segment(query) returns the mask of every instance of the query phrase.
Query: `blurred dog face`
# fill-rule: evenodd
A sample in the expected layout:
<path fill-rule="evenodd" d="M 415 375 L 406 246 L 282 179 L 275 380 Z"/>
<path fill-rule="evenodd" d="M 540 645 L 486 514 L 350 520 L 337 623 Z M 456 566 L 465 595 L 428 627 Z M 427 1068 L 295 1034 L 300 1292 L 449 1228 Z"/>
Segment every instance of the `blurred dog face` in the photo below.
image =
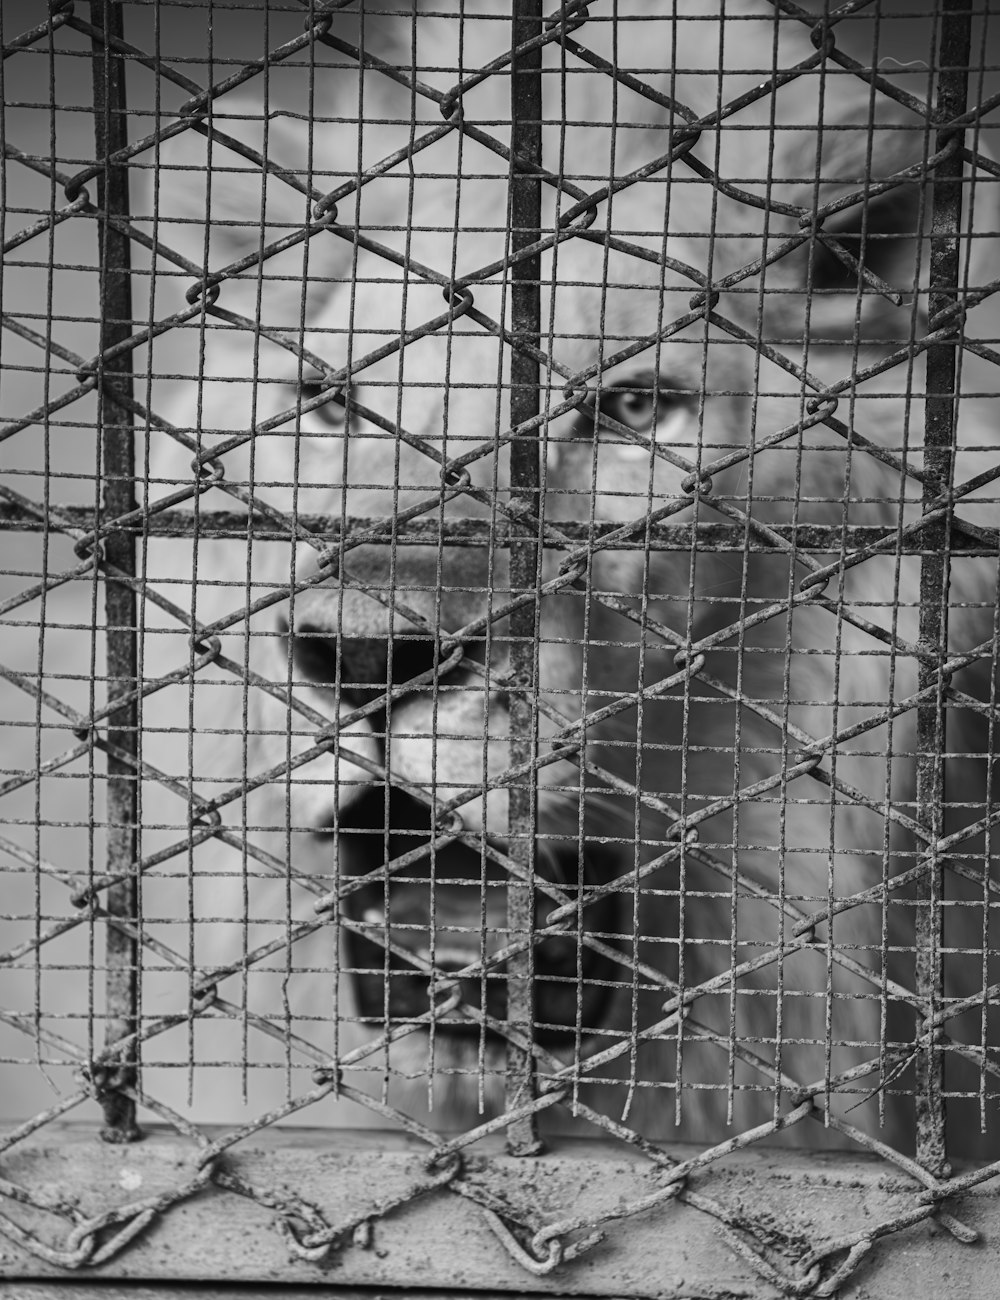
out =
<path fill-rule="evenodd" d="M 915 639 L 917 566 L 877 556 L 835 577 L 833 602 L 802 598 L 800 556 L 756 544 L 727 551 L 650 545 L 645 523 L 895 524 L 914 515 L 916 494 L 889 465 L 823 425 L 834 404 L 807 405 L 816 388 L 859 372 L 926 328 L 924 198 L 916 185 L 866 192 L 921 159 L 922 137 L 891 103 L 880 121 L 849 77 L 823 77 L 807 35 L 763 5 L 730 6 L 731 21 L 706 23 L 695 4 L 678 3 L 675 16 L 618 24 L 615 60 L 658 91 L 652 101 L 593 71 L 547 78 L 547 117 L 574 124 L 546 131 L 545 233 L 585 194 L 619 188 L 577 215 L 541 256 L 542 419 L 535 427 L 543 474 L 537 513 L 547 540 L 537 575 L 536 683 L 525 696 L 510 673 L 512 586 L 505 532 L 511 520 L 506 165 L 468 130 L 447 132 L 359 190 L 349 180 L 362 168 L 440 127 L 435 105 L 369 71 L 362 130 L 352 81 L 314 132 L 311 161 L 319 190 L 344 189 L 329 231 L 312 236 L 294 271 L 251 286 L 238 311 L 262 324 L 250 356 L 247 333 L 216 316 L 197 410 L 181 393 L 177 422 L 199 427 L 203 448 L 256 425 L 220 457 L 228 476 L 282 513 L 330 520 L 330 544 L 220 549 L 219 586 L 192 597 L 205 623 L 241 595 L 293 594 L 256 614 L 243 652 L 262 682 L 246 719 L 225 716 L 225 691 L 203 702 L 205 729 L 221 732 L 225 771 L 275 772 L 245 802 L 248 833 L 302 880 L 335 890 L 350 1000 L 332 1011 L 374 1032 L 393 1072 L 443 1075 L 453 1104 L 483 1101 L 477 1080 L 500 1066 L 510 954 L 532 952 L 535 1042 L 561 1060 L 606 1048 L 599 1080 L 674 1088 L 684 1051 L 688 1131 L 711 1127 L 752 1065 L 722 1056 L 733 1024 L 775 1078 L 774 1043 L 787 1039 L 779 1070 L 805 1083 L 877 1054 L 880 941 L 879 907 L 857 907 L 832 939 L 854 965 L 835 968 L 832 1002 L 825 942 L 793 941 L 787 899 L 807 913 L 878 882 L 906 850 L 878 808 L 913 797 L 912 711 L 824 749 L 820 785 L 807 772 L 805 735 L 824 740 L 914 689 L 915 660 L 890 654 L 866 621 Z M 920 454 L 919 379 L 896 368 L 841 389 L 840 418 L 865 439 L 904 458 Z M 498 49 L 495 24 L 420 16 L 416 59 L 450 69 L 483 67 Z M 216 186 L 213 267 L 257 246 L 260 176 L 243 174 Z M 509 791 L 516 787 L 537 797 L 534 878 L 522 881 L 510 859 Z M 992 599 L 989 574 L 967 562 L 965 607 L 951 621 L 955 646 L 973 644 Z M 703 128 L 687 162 L 677 144 L 691 123 L 796 63 L 802 75 Z M 327 928 L 290 984 L 314 1011 L 336 959 Z M 464 124 L 509 120 L 506 83 L 490 77 L 461 99 Z M 306 221 L 308 201 L 269 176 L 264 236 Z M 410 24 L 369 26 L 369 47 L 408 66 Z M 303 165 L 296 125 L 272 119 L 267 154 L 282 166 Z M 540 759 L 519 770 L 510 757 L 511 713 L 528 714 Z M 803 239 L 803 214 L 855 193 L 861 198 L 823 221 L 835 244 Z M 163 153 L 171 168 L 205 165 L 192 131 Z M 535 936 L 509 924 L 510 897 L 522 891 Z M 985 412 L 969 400 L 967 446 L 985 443 Z M 578 39 L 610 56 L 610 30 L 583 27 Z M 469 545 L 462 520 L 493 534 L 493 545 Z M 875 292 L 879 281 L 901 292 L 902 307 Z M 240 300 L 240 286 L 225 284 L 218 305 Z M 753 1097 L 736 1103 L 744 1122 L 756 1115 Z M 446 91 L 459 77 L 421 73 Z M 423 1035 L 403 1031 L 432 1022 L 432 1054 Z M 181 474 L 164 460 L 154 472 L 168 481 Z M 980 752 L 973 723 L 962 752 Z M 683 991 L 709 984 L 693 1007 Z"/>

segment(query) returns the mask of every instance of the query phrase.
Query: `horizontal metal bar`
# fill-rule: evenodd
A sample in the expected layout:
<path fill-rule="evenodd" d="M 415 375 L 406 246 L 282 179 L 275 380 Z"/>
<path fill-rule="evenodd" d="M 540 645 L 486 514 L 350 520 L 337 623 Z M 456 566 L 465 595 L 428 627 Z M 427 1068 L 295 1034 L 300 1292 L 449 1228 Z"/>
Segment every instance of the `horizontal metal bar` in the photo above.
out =
<path fill-rule="evenodd" d="M 245 541 L 250 535 L 255 542 L 287 542 L 295 540 L 290 531 L 271 519 L 257 516 L 249 526 L 247 514 L 239 511 L 192 511 L 173 509 L 138 519 L 119 530 L 125 534 L 156 538 Z M 622 538 L 605 549 L 638 551 L 710 550 L 767 553 L 777 550 L 736 524 L 703 523 L 650 524 L 646 538 Z M 444 520 L 411 520 L 391 537 L 394 546 L 509 547 L 512 533 L 508 521 L 458 517 Z M 886 539 L 885 528 L 842 523 L 834 526 L 771 523 L 768 529 L 800 551 L 827 554 L 846 554 L 873 546 Z M 324 542 L 335 542 L 385 525 L 382 516 L 348 516 L 342 522 L 325 515 L 297 513 L 296 523 Z M 993 557 L 1000 555 L 1000 529 L 975 526 L 963 532 L 953 531 L 950 547 L 952 554 Z M 50 533 L 60 531 L 51 518 L 46 520 L 18 505 L 0 502 L 0 532 Z M 621 524 L 608 521 L 583 522 L 559 520 L 559 531 L 571 542 L 600 542 L 620 530 Z M 69 505 L 54 505 L 49 508 L 65 521 L 65 526 L 89 532 L 95 526 L 92 508 Z M 930 548 L 918 537 L 903 537 L 891 554 L 924 555 Z"/>

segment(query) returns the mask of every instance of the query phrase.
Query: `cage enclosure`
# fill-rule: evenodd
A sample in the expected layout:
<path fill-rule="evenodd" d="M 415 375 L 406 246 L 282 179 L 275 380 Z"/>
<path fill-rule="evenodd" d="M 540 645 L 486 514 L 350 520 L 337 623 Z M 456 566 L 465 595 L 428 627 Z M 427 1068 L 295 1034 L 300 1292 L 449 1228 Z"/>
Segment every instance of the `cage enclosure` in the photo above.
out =
<path fill-rule="evenodd" d="M 992 0 L 678 1 L 240 0 L 19 0 L 3 8 L 2 574 L 0 841 L 0 1276 L 259 1281 L 653 1296 L 938 1292 L 942 1278 L 983 1294 L 1000 1260 L 997 989 L 998 477 L 1000 12 Z"/>

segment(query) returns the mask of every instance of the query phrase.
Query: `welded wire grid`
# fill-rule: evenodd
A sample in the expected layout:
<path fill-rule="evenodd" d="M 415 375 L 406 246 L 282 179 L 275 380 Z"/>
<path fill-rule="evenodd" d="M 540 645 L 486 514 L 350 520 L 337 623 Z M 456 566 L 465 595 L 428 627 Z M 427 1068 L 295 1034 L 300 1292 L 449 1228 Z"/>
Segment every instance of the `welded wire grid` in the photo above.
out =
<path fill-rule="evenodd" d="M 734 1250 L 785 1291 L 831 1294 L 877 1240 L 933 1215 L 962 1241 L 971 1235 L 940 1203 L 1000 1170 L 950 1173 L 944 1109 L 988 1147 L 996 1089 L 991 785 L 997 539 L 995 438 L 955 455 L 961 368 L 977 360 L 971 403 L 997 395 L 995 342 L 983 328 L 998 280 L 968 278 L 972 238 L 996 238 L 992 4 L 903 10 L 853 2 L 823 15 L 777 0 L 767 30 L 806 34 L 798 62 L 760 67 L 739 98 L 690 105 L 650 69 L 621 68 L 606 32 L 638 15 L 599 0 L 589 5 L 469 7 L 464 31 L 487 27 L 493 56 L 471 63 L 418 43 L 431 11 L 345 4 L 187 7 L 57 3 L 4 7 L 4 709 L 3 1059 L 16 1123 L 0 1150 L 98 1100 L 107 1140 L 129 1141 L 144 1111 L 197 1141 L 197 1161 L 169 1194 L 87 1219 L 62 1205 L 63 1239 L 43 1242 L 0 1211 L 0 1229 L 49 1263 L 97 1265 L 209 1180 L 272 1209 L 299 1255 L 322 1263 L 364 1222 L 415 1196 L 464 1194 L 462 1153 L 485 1133 L 506 1129 L 513 1151 L 534 1151 L 538 1116 L 563 1113 L 639 1149 L 660 1169 L 660 1189 L 615 1217 L 686 1201 L 718 1219 Z M 781 1266 L 724 1203 L 685 1181 L 724 1154 L 818 1120 L 856 1149 L 876 1152 L 915 1180 L 908 1213 Z M 221 1153 L 269 1125 L 359 1114 L 427 1141 L 427 1177 L 344 1224 L 223 1172 Z M 720 170 L 719 127 L 824 80 L 853 83 L 859 120 L 912 143 L 890 163 L 761 183 Z M 546 256 L 600 288 L 610 252 L 635 265 L 636 294 L 661 285 L 653 332 L 617 337 L 611 308 L 561 336 L 547 314 Z M 594 122 L 627 96 L 633 123 L 660 122 L 612 182 L 544 134 L 572 78 L 590 78 Z M 830 347 L 846 368 L 834 378 L 813 364 L 831 327 L 817 303 L 812 340 L 764 327 L 767 293 L 797 256 L 854 322 Z M 595 1245 L 602 1224 L 573 1215 L 532 1223 L 484 1200 L 480 1208 L 522 1269 L 543 1274 Z M 790 380 L 794 414 L 741 440 L 712 425 L 718 355 L 748 357 L 755 404 L 779 371 Z M 704 193 L 715 224 L 677 249 L 614 219 L 641 185 Z M 872 502 L 831 481 L 826 513 L 767 494 L 768 459 L 788 451 L 800 489 L 809 455 L 830 449 L 890 500 Z M 864 213 L 898 190 L 921 196 L 911 223 L 871 234 L 917 242 L 922 304 L 863 248 Z M 695 445 L 673 447 L 629 411 L 659 407 L 670 341 L 695 324 L 677 395 L 700 431 Z M 434 433 L 405 421 L 428 341 L 454 361 L 455 415 Z M 598 443 L 647 468 L 648 488 L 618 501 L 591 449 L 591 486 L 558 488 L 552 465 Z M 797 664 L 826 655 L 849 692 L 870 679 L 880 698 L 825 699 L 827 733 L 802 729 Z M 503 699 L 510 732 L 493 737 L 489 710 L 462 724 L 489 759 L 459 772 L 444 757 L 454 696 Z M 870 435 L 866 385 L 927 409 L 922 447 Z M 696 623 L 690 594 L 702 556 L 721 556 L 737 579 L 711 624 Z M 796 879 L 793 807 L 828 829 L 819 892 Z M 843 873 L 835 840 L 843 807 L 864 810 L 868 874 Z M 312 303 L 382 289 L 385 316 L 316 324 Z M 311 479 L 297 429 L 334 443 L 341 493 Z M 576 691 L 546 690 L 546 656 L 575 642 L 582 666 Z M 462 185 L 487 188 L 493 226 L 463 245 Z M 597 562 L 638 552 L 646 591 L 601 585 Z M 471 382 L 499 392 L 492 427 L 466 427 L 459 402 Z M 659 1136 L 706 1114 L 698 1158 L 677 1163 Z M 343 452 L 358 425 L 396 449 L 373 470 Z M 764 177 L 777 135 L 766 114 L 744 138 Z M 545 1023 L 535 979 L 571 989 L 557 1026 Z M 603 651 L 633 674 L 613 691 L 586 676 Z M 729 791 L 697 797 L 702 752 L 728 774 Z M 495 374 L 459 368 L 468 339 L 493 345 Z M 768 941 L 739 933 L 747 898 L 773 917 Z M 878 348 L 866 345 L 862 298 L 890 308 Z M 428 1094 L 447 1122 L 451 1097 L 464 1127 L 446 1137 L 424 1121 Z M 350 970 L 385 989 L 381 1007 L 350 1000 Z M 558 836 L 545 828 L 554 787 L 573 814 Z M 426 768 L 391 757 L 422 736 L 435 753 Z M 462 176 L 429 211 L 418 180 Z M 916 774 L 858 788 L 867 762 Z M 740 230 L 756 232 L 735 265 L 715 245 Z M 795 1012 L 802 954 L 823 973 Z M 609 988 L 626 1009 L 609 1030 L 595 1010 Z M 250 409 L 210 395 L 229 382 L 253 389 Z M 730 719 L 727 747 L 702 728 L 712 706 Z M 753 664 L 772 655 L 776 694 L 760 695 Z M 212 340 L 225 335 L 234 372 L 212 372 Z M 428 265 L 418 253 L 428 229 L 452 260 Z M 397 736 L 391 719 L 410 700 L 430 701 Z M 826 642 L 795 645 L 803 609 Z M 770 1036 L 742 1008 L 767 994 Z M 673 593 L 654 586 L 664 556 L 682 583 Z M 665 497 L 652 473 L 664 461 L 681 486 Z M 401 907 L 408 890 L 425 898 L 420 926 Z M 501 794 L 509 826 L 498 836 L 487 811 Z M 454 1023 L 467 1025 L 464 1056 L 446 1046 Z M 546 952 L 569 941 L 570 963 L 546 968 Z M 228 1127 L 211 1141 L 196 1126 L 203 1115 Z M 2 1194 L 32 1204 L 32 1189 L 0 1182 Z M 576 342 L 607 334 L 585 365 Z M 973 720 L 949 749 L 944 723 Z M 469 897 L 466 919 L 434 904 Z M 960 790 L 945 800 L 945 753 Z M 633 357 L 651 380 L 620 379 Z"/>

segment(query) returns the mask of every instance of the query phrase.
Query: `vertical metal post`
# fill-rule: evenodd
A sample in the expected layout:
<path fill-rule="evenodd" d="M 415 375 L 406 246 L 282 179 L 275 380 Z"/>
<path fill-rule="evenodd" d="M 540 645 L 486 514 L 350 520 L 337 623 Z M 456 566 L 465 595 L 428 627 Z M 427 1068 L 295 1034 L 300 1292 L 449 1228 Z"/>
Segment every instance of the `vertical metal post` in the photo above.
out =
<path fill-rule="evenodd" d="M 922 490 L 925 505 L 939 495 L 939 485 L 951 484 L 958 412 L 956 387 L 960 322 L 954 322 L 955 340 L 932 345 L 927 352 L 924 468 L 932 477 Z M 933 185 L 930 260 L 929 325 L 934 330 L 939 314 L 955 303 L 959 286 L 963 159 L 957 152 L 936 167 Z M 925 529 L 920 584 L 919 645 L 922 654 L 917 681 L 921 690 L 933 685 L 947 656 L 949 579 L 948 526 L 946 522 Z M 972 17 L 969 0 L 943 0 L 938 38 L 936 107 L 942 121 L 948 121 L 966 112 Z M 944 833 L 945 774 L 944 763 L 946 713 L 940 689 L 935 698 L 917 710 L 917 815 L 935 841 Z M 944 993 L 943 960 L 943 867 L 935 859 L 918 894 L 915 931 L 916 991 L 925 999 L 930 1017 L 939 1010 Z M 916 1061 L 917 1156 L 921 1164 L 938 1176 L 947 1170 L 943 1084 L 944 1062 L 935 1033 Z M 940 151 L 956 133 L 946 129 L 938 131 L 933 148 Z"/>
<path fill-rule="evenodd" d="M 134 436 L 131 416 L 114 399 L 115 393 L 132 398 L 132 353 L 125 353 L 98 365 L 98 417 L 103 479 L 102 516 L 116 517 L 136 509 Z M 96 36 L 93 42 L 93 76 L 96 159 L 105 163 L 96 181 L 100 213 L 128 219 L 128 168 L 110 165 L 109 157 L 127 143 L 124 61 Z M 130 245 L 128 238 L 102 217 L 99 226 L 100 354 L 132 334 Z M 138 1030 L 138 944 L 111 923 L 106 934 L 106 1045 L 111 1045 Z M 137 678 L 137 618 L 134 588 L 106 577 L 105 594 L 108 699 L 134 691 Z M 129 871 L 137 856 L 138 782 L 135 766 L 109 752 L 107 759 L 107 856 L 111 875 Z M 105 1123 L 101 1136 L 108 1142 L 129 1142 L 139 1137 L 134 1104 L 121 1090 L 136 1081 L 137 1052 L 134 1045 L 118 1057 L 121 1065 L 98 1080 Z M 108 745 L 130 755 L 138 754 L 138 712 L 134 700 L 109 715 Z M 138 884 L 133 877 L 109 888 L 103 904 L 108 914 L 134 922 L 138 919 Z M 135 576 L 135 545 L 131 536 L 110 533 L 103 542 L 107 570 Z M 90 0 L 91 23 L 109 38 L 122 37 L 122 11 L 118 0 Z"/>
<path fill-rule="evenodd" d="M 510 760 L 513 766 L 531 761 L 537 749 L 537 715 L 534 703 L 539 613 L 537 601 L 517 610 L 510 618 Z M 512 152 L 537 164 L 541 163 L 541 53 L 538 49 L 516 56 L 511 67 Z M 509 792 L 509 853 L 529 880 L 533 877 L 537 820 L 537 792 L 534 777 L 513 785 Z M 538 347 L 540 323 L 540 260 L 536 255 L 511 267 L 511 309 L 513 333 L 520 342 Z M 539 440 L 536 432 L 513 439 L 510 455 L 510 504 L 515 516 L 519 507 L 538 514 L 540 495 Z M 511 250 L 513 254 L 537 241 L 541 218 L 541 182 L 537 177 L 512 170 L 510 184 Z M 524 1035 L 533 1034 L 533 950 L 529 948 L 508 962 L 508 1021 Z M 513 427 L 535 416 L 539 409 L 539 365 L 534 359 L 514 350 L 510 359 L 511 419 Z M 510 536 L 510 584 L 513 595 L 537 590 L 539 553 L 537 537 L 530 528 L 514 524 Z M 509 1043 L 507 1054 L 507 1107 L 521 1106 L 534 1095 L 533 1059 L 529 1051 Z M 513 938 L 531 933 L 534 922 L 533 889 L 511 882 L 507 894 L 507 926 Z M 514 0 L 512 30 L 514 49 L 541 33 L 541 0 Z M 531 1155 L 541 1150 L 533 1116 L 509 1125 L 506 1144 L 512 1155 Z"/>

